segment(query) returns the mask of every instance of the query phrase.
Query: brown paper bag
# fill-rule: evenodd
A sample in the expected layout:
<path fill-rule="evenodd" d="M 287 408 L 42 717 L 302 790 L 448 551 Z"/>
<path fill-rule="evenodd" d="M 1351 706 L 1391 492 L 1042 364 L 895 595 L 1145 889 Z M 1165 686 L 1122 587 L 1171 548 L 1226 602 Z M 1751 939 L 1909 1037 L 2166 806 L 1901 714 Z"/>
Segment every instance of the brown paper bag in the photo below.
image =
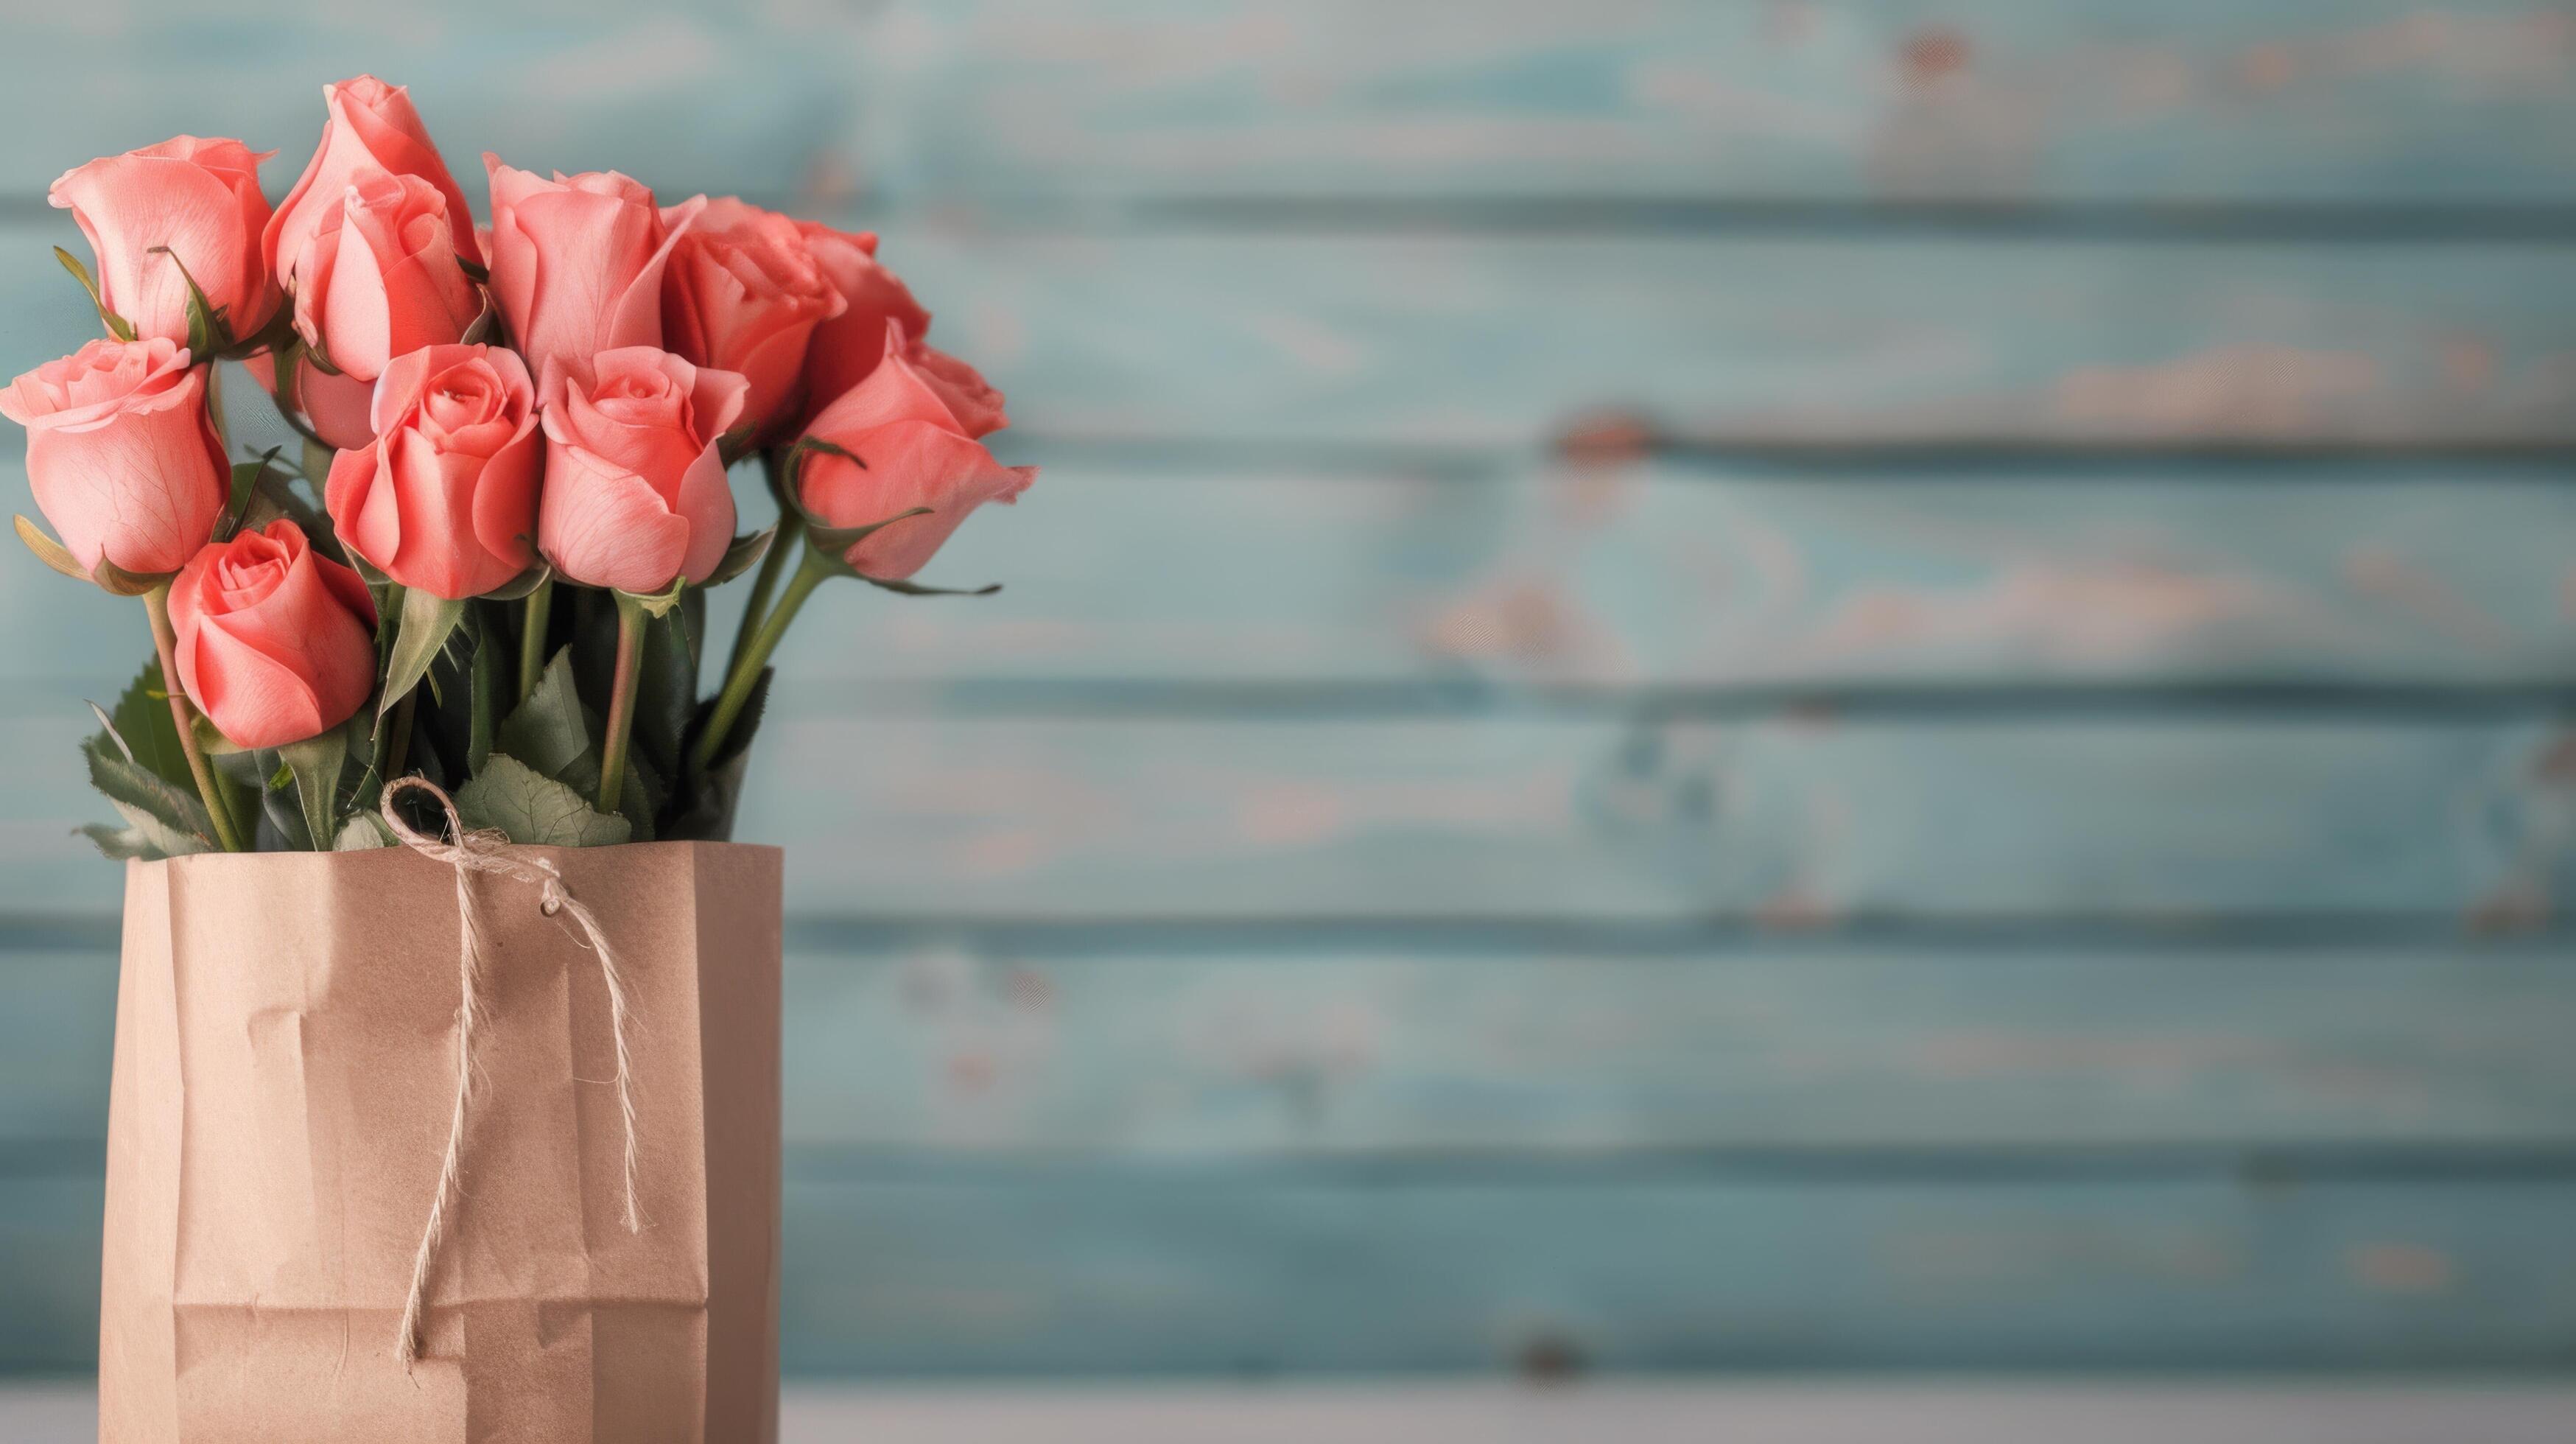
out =
<path fill-rule="evenodd" d="M 780 1233 L 780 853 L 769 847 L 677 841 L 590 849 L 523 849 L 558 866 L 565 889 L 597 915 L 625 982 L 638 1132 L 640 1232 L 625 1226 L 624 1149 L 610 1012 L 598 958 L 540 908 L 536 889 L 504 876 L 472 879 L 485 961 L 460 1178 L 427 1278 L 417 1363 L 399 1362 L 396 1341 L 427 1214 L 438 1188 L 456 1092 L 460 937 L 455 871 L 407 850 L 200 856 L 129 865 L 109 1138 L 100 1362 L 101 1440 L 484 1444 L 488 1441 L 756 1444 L 776 1438 Z"/>

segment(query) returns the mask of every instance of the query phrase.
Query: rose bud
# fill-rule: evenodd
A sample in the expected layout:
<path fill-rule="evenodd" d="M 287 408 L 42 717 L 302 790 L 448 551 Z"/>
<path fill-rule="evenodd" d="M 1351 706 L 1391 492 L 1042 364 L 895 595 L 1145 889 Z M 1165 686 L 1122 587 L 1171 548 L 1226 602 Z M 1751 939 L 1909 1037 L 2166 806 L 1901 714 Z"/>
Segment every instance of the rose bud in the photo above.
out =
<path fill-rule="evenodd" d="M 795 391 L 815 326 L 844 312 L 845 302 L 808 249 L 798 222 L 727 196 L 707 202 L 692 228 L 677 238 L 663 280 L 662 306 L 664 345 L 692 363 L 743 374 L 750 386 L 745 419 L 759 427 L 770 423 Z"/>
<path fill-rule="evenodd" d="M 429 137 L 404 87 L 390 86 L 373 76 L 363 75 L 323 87 L 327 115 L 318 149 L 262 235 L 262 254 L 271 272 L 283 276 L 327 217 L 339 210 L 350 185 L 387 175 L 417 176 L 437 189 L 458 229 L 454 248 L 465 260 L 480 263 L 484 255 L 464 219 L 469 215 L 468 203 Z"/>
<path fill-rule="evenodd" d="M 372 381 L 393 358 L 422 347 L 457 342 L 480 315 L 482 302 L 474 284 L 459 266 L 451 214 L 435 186 L 416 176 L 379 175 L 351 183 L 340 208 L 325 212 L 285 279 L 294 299 L 295 330 L 345 375 Z"/>
<path fill-rule="evenodd" d="M 224 310 L 231 335 L 243 339 L 259 331 L 274 313 L 279 294 L 262 254 L 260 236 L 271 215 L 256 177 L 259 164 L 274 153 L 253 153 L 238 140 L 180 136 L 159 144 L 90 162 L 63 174 L 48 191 L 52 206 L 69 209 L 96 254 L 100 304 L 132 325 L 138 338 L 161 337 L 185 346 L 189 338 L 189 277 L 193 277 L 209 308 Z"/>
<path fill-rule="evenodd" d="M 661 285 L 673 243 L 690 230 L 705 199 L 695 198 L 666 212 L 657 210 L 651 190 L 620 173 L 588 173 L 547 181 L 486 155 L 492 206 L 491 286 L 516 346 L 534 365 L 542 390 L 550 389 L 557 371 L 573 371 L 587 379 L 593 356 L 611 349 L 662 345 Z"/>
<path fill-rule="evenodd" d="M 341 542 L 394 581 L 453 601 L 477 596 L 504 586 L 533 563 L 541 450 L 535 389 L 520 357 L 504 348 L 450 344 L 410 351 L 391 362 L 374 389 L 372 424 L 378 435 L 368 446 L 340 451 L 331 466 L 324 500 Z"/>
<path fill-rule="evenodd" d="M 626 347 L 599 353 L 590 379 L 558 372 L 546 384 L 542 424 L 549 442 L 539 513 L 539 547 L 560 573 L 576 582 L 642 594 L 658 593 L 679 577 L 703 582 L 721 561 L 732 539 L 735 511 L 718 440 L 742 418 L 749 384 L 738 374 L 697 366 L 653 347 Z"/>
<path fill-rule="evenodd" d="M 225 738 L 242 748 L 266 748 L 309 739 L 344 721 L 364 705 L 375 683 L 374 608 L 364 582 L 353 569 L 313 552 L 298 524 L 281 517 L 262 531 L 244 530 L 225 543 L 207 545 L 182 569 L 169 595 L 179 684 Z"/>
<path fill-rule="evenodd" d="M 929 508 L 931 513 L 888 525 L 853 544 L 843 559 L 864 576 L 896 581 L 914 576 L 974 509 L 987 501 L 1010 503 L 1035 480 L 1036 468 L 1002 466 L 979 442 L 951 399 L 960 388 L 910 357 L 899 325 L 888 324 L 883 358 L 867 379 L 838 398 L 814 420 L 806 435 L 852 454 L 846 457 L 821 449 L 803 454 L 798 475 L 798 495 L 806 511 L 834 529 L 886 521 L 915 508 Z M 974 380 L 969 399 L 998 418 L 1002 399 L 962 364 L 941 358 Z"/>
<path fill-rule="evenodd" d="M 925 336 L 932 318 L 895 274 L 876 261 L 877 237 L 872 233 L 846 233 L 812 222 L 799 222 L 808 250 L 833 286 L 845 299 L 846 310 L 819 323 L 809 344 L 805 368 L 806 393 L 803 414 L 809 419 L 873 371 L 886 352 L 886 323 L 899 320 L 907 337 L 916 341 Z"/>
<path fill-rule="evenodd" d="M 190 365 L 190 353 L 165 337 L 129 342 L 94 340 L 72 354 L 20 375 L 0 394 L 0 412 L 28 429 L 27 466 L 36 502 L 83 570 L 93 569 L 102 558 L 129 572 L 155 576 L 177 571 L 204 545 L 228 501 L 229 469 L 205 405 L 205 368 Z"/>

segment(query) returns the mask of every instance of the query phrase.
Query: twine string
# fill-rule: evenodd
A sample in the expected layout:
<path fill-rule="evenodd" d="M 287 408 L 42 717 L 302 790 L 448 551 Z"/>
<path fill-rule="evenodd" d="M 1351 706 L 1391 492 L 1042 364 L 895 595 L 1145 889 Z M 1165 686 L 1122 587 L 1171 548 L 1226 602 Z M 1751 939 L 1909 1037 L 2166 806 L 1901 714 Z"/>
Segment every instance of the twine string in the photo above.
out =
<path fill-rule="evenodd" d="M 461 1187 L 461 1161 L 466 1125 L 477 1072 L 473 1038 L 485 1009 L 480 994 L 483 940 L 473 901 L 471 879 L 476 872 L 503 877 L 538 888 L 541 912 L 561 923 L 568 917 L 597 958 L 610 1004 L 615 1057 L 615 1085 L 624 1133 L 623 1164 L 624 1224 L 631 1233 L 641 1230 L 637 1188 L 639 1153 L 630 1050 L 628 998 L 616 959 L 594 913 L 566 888 L 554 862 L 514 848 L 499 830 L 466 830 L 449 794 L 421 776 L 398 777 L 384 788 L 380 810 L 384 821 L 404 846 L 453 868 L 460 926 L 460 1000 L 456 1018 L 457 1078 L 440 1178 L 417 1249 L 396 1351 L 407 1368 L 421 1355 L 420 1323 L 430 1279 Z M 405 791 L 423 794 L 435 800 L 445 815 L 445 836 L 425 834 L 410 826 L 394 803 Z"/>

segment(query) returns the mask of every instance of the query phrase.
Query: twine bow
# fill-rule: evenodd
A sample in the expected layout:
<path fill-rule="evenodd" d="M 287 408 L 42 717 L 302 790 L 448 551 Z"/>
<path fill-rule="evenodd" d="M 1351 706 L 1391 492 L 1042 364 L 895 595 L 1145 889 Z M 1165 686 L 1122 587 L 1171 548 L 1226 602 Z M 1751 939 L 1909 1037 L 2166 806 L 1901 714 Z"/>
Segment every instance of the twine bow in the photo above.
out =
<path fill-rule="evenodd" d="M 628 1036 L 628 1002 L 617 962 L 594 914 L 564 887 L 559 869 L 550 860 L 516 850 L 498 830 L 466 830 L 448 793 L 416 774 L 396 779 L 384 788 L 380 814 L 398 839 L 417 853 L 453 867 L 460 925 L 460 1003 L 457 1015 L 457 1078 L 448 1137 L 438 1187 L 417 1249 L 396 1354 L 407 1368 L 420 1356 L 420 1319 L 431 1274 L 461 1182 L 461 1154 L 474 1077 L 474 1031 L 483 1011 L 479 990 L 482 946 L 470 885 L 474 873 L 492 874 L 535 886 L 546 917 L 570 916 L 597 957 L 610 1003 L 615 1048 L 615 1084 L 624 1131 L 623 1176 L 625 1226 L 634 1233 L 642 1226 L 637 1201 L 638 1139 Z M 394 804 L 403 792 L 417 792 L 436 799 L 454 843 L 412 829 Z"/>

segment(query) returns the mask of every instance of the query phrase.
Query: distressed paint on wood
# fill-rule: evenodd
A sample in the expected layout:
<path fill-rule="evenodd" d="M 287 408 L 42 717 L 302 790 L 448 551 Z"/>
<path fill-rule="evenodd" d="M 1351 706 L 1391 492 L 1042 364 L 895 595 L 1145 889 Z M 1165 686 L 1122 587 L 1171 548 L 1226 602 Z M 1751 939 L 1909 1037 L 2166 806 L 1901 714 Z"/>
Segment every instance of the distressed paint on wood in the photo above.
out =
<path fill-rule="evenodd" d="M 1739 723 L 1463 715 L 1380 721 L 852 716 L 791 711 L 770 719 L 744 801 L 741 833 L 788 847 L 790 911 L 1021 918 L 1735 919 L 1789 928 L 1863 921 L 2094 920 L 2196 926 L 2325 914 L 2507 926 L 2546 917 L 2576 881 L 2576 779 L 2567 732 L 2545 721 L 2453 719 L 1845 720 L 1809 713 Z M 93 721 L 68 701 L 54 714 L 0 720 L 14 814 L 0 829 L 0 908 L 110 912 L 120 876 L 70 830 L 104 812 L 68 758 Z"/>
<path fill-rule="evenodd" d="M 1873 1367 L 2044 1368 L 2564 1368 L 2576 1322 L 2576 1260 L 2564 1227 L 2576 1190 L 2565 1177 L 2230 1179 L 1829 1176 L 1556 1172 L 1379 1178 L 1252 1171 L 1007 1169 L 791 1175 L 786 1195 L 785 1365 L 794 1374 L 946 1375 Z M 96 1175 L 33 1176 L 0 1173 L 0 1352 L 19 1368 L 77 1369 L 94 1358 L 99 1189 Z"/>
<path fill-rule="evenodd" d="M 1000 443 L 1010 460 L 1049 460 L 1048 440 L 1271 446 L 1346 455 L 1353 447 L 1511 448 L 1539 443 L 1580 414 L 1614 407 L 1701 439 L 1857 444 L 2015 440 L 2090 445 L 2213 442 L 2451 445 L 2576 442 L 2576 244 L 2166 244 L 2064 240 L 1737 239 L 1686 235 L 1540 236 L 1005 233 L 930 222 L 887 229 L 882 253 L 940 313 L 931 339 L 973 360 L 1010 394 L 1020 437 Z M 84 296 L 51 262 L 48 244 L 79 245 L 67 218 L 0 224 L 0 335 L 21 336 L 30 361 L 97 333 Z"/>
<path fill-rule="evenodd" d="M 1394 682 L 1649 688 L 2108 685 L 2298 682 L 2489 687 L 2576 679 L 2576 487 L 2554 467 L 2456 461 L 2361 468 L 2249 464 L 2097 474 L 2073 463 L 2013 473 L 1896 462 L 1829 477 L 1760 462 L 1516 466 L 1469 474 L 1205 464 L 1123 468 L 1096 461 L 1046 467 L 1043 484 L 1012 509 L 983 512 L 942 550 L 931 577 L 959 585 L 1005 581 L 1001 595 L 959 603 L 899 601 L 847 585 L 824 591 L 782 652 L 782 706 L 1007 705 L 1046 682 L 1103 705 L 1150 712 L 1154 693 L 1125 683 L 1369 684 Z M 0 699 L 0 709 L 29 712 L 117 690 L 144 648 L 136 606 L 76 590 L 48 571 L 0 566 L 0 613 L 50 618 L 0 649 L 0 675 L 39 684 Z M 742 588 L 716 591 L 714 636 L 728 638 Z"/>
<path fill-rule="evenodd" d="M 509 163 L 539 172 L 623 169 L 675 201 L 702 189 L 779 199 L 845 185 L 855 89 L 850 60 L 863 46 L 853 16 L 836 6 L 802 6 L 773 17 L 717 3 L 620 4 L 605 0 L 482 0 L 390 10 L 253 0 L 212 8 L 142 0 L 130 4 L 16 7 L 0 76 L 0 195 L 39 198 L 57 175 L 82 161 L 183 133 L 240 136 L 255 150 L 279 151 L 262 173 L 268 195 L 282 199 L 312 153 L 325 115 L 320 86 L 368 71 L 405 86 L 467 195 L 487 218 L 481 153 L 497 149 Z"/>
<path fill-rule="evenodd" d="M 1777 940 L 1673 953 L 1603 953 L 1551 948 L 1335 946 L 1286 931 L 1268 948 L 1111 944 L 1106 952 L 934 938 L 789 954 L 786 1127 L 791 1147 L 1118 1159 L 1608 1155 L 1717 1149 L 2328 1148 L 2344 1150 L 2576 1145 L 2576 971 L 2562 949 L 2535 945 L 2265 949 L 2174 944 L 1899 947 Z M 77 950 L 0 954 L 11 1009 L 0 1015 L 0 1140 L 73 1142 L 103 1133 L 115 973 L 113 953 Z"/>
<path fill-rule="evenodd" d="M 2450 198 L 2563 204 L 2576 177 L 2576 154 L 2561 142 L 2576 121 L 2576 23 L 2559 4 L 2192 0 L 2144 9 L 2110 0 L 1729 4 L 1668 0 L 1582 5 L 1533 0 L 1478 5 L 1471 24 L 1437 0 L 1075 0 L 898 1 L 873 28 L 869 126 L 880 179 L 898 194 L 1203 197 L 1459 196 L 1994 199 L 2041 202 L 2401 202 Z"/>

